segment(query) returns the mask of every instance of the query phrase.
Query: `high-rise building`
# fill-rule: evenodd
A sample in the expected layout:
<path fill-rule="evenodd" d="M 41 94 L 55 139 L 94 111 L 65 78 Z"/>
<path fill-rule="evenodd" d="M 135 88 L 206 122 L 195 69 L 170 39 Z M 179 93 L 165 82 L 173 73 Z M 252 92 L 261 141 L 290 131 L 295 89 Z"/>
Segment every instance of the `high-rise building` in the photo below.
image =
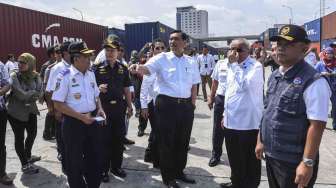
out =
<path fill-rule="evenodd" d="M 189 35 L 196 38 L 203 38 L 208 37 L 208 12 L 204 10 L 198 10 L 192 6 L 189 6 L 185 7 L 177 7 L 176 19 L 177 29 L 181 30 L 185 32 Z"/>

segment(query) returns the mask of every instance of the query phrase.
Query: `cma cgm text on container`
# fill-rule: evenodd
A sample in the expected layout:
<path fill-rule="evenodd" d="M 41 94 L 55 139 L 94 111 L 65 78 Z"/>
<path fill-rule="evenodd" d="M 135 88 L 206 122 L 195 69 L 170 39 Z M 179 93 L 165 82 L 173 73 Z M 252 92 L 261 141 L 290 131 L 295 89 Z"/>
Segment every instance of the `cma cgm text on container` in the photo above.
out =
<path fill-rule="evenodd" d="M 41 12 L 5 4 L 0 3 L 0 59 L 4 62 L 8 53 L 13 53 L 16 57 L 24 52 L 29 52 L 36 56 L 38 63 L 38 69 L 48 58 L 46 52 L 47 48 L 66 41 L 85 41 L 89 47 L 96 50 L 100 50 L 102 42 L 107 36 L 108 28 L 104 26 L 94 24 L 72 19 Z"/>

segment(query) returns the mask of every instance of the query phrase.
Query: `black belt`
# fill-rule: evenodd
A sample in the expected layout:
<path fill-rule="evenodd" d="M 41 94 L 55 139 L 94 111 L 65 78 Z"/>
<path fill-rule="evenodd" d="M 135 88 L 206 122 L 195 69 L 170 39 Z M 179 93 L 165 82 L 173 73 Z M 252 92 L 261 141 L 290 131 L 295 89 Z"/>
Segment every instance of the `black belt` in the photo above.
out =
<path fill-rule="evenodd" d="M 183 104 L 190 103 L 191 101 L 191 97 L 189 98 L 178 98 L 172 97 L 165 95 L 160 95 L 157 97 L 161 97 L 177 103 L 179 104 Z"/>

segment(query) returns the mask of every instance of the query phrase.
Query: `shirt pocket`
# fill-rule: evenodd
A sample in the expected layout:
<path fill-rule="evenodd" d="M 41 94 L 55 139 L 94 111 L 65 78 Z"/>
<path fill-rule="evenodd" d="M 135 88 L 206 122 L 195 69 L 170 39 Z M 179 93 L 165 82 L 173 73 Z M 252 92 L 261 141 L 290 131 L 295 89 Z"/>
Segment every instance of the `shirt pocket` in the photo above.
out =
<path fill-rule="evenodd" d="M 221 82 L 225 82 L 227 77 L 227 71 L 225 70 L 220 70 L 219 75 L 219 81 Z"/>
<path fill-rule="evenodd" d="M 300 95 L 297 91 L 296 93 L 295 90 L 289 89 L 289 91 L 286 91 L 280 98 L 278 107 L 277 107 L 280 112 L 283 113 L 288 116 L 296 116 L 299 112 L 299 108 L 300 102 L 299 97 L 300 99 Z"/>
<path fill-rule="evenodd" d="M 175 71 L 177 71 L 175 67 L 169 67 L 165 69 L 164 68 L 163 75 L 164 79 L 167 80 L 173 81 L 173 80 L 175 77 L 177 72 Z"/>
<path fill-rule="evenodd" d="M 83 101 L 83 97 L 84 97 L 82 93 L 83 93 L 79 84 L 77 83 L 78 84 L 73 84 L 70 86 L 69 93 L 69 97 L 72 103 L 78 104 L 82 102 Z"/>
<path fill-rule="evenodd" d="M 183 79 L 186 80 L 187 83 L 192 83 L 193 79 L 192 81 L 193 77 L 193 70 L 191 66 L 186 66 L 184 71 L 183 72 Z"/>

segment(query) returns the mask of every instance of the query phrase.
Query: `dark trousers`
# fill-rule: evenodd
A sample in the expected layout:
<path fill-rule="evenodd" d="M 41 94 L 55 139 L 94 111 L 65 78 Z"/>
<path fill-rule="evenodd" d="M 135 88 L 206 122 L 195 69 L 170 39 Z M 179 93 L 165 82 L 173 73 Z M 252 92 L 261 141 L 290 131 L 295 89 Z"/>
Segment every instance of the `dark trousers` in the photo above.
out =
<path fill-rule="evenodd" d="M 157 121 L 158 137 L 160 160 L 160 167 L 162 178 L 164 183 L 168 183 L 169 181 L 174 180 L 178 175 L 182 174 L 187 162 L 188 149 L 193 122 L 194 116 L 194 109 L 190 99 L 188 102 L 179 102 L 175 99 L 164 95 L 159 95 L 156 100 L 155 111 L 155 115 L 157 115 Z"/>
<path fill-rule="evenodd" d="M 64 154 L 68 181 L 70 188 L 99 188 L 101 180 L 103 158 L 102 157 L 102 126 L 95 122 L 91 125 L 87 125 L 80 121 L 74 118 L 64 115 L 64 119 L 62 128 L 65 150 Z"/>
<path fill-rule="evenodd" d="M 333 90 L 332 93 L 331 99 L 332 107 L 331 112 L 331 116 L 333 120 L 332 123 L 333 129 L 336 129 L 336 90 Z"/>
<path fill-rule="evenodd" d="M 47 138 L 47 139 L 52 137 L 55 136 L 56 127 L 55 123 L 56 125 L 56 120 L 54 114 L 53 114 L 49 112 L 46 114 L 45 123 L 43 134 L 43 138 Z"/>
<path fill-rule="evenodd" d="M 217 159 L 221 159 L 220 158 L 222 154 L 222 149 L 224 138 L 224 131 L 222 127 L 221 126 L 221 122 L 223 117 L 224 107 L 224 96 L 218 95 L 215 97 L 214 114 L 213 128 L 212 143 L 213 147 L 212 152 L 212 157 L 213 157 Z"/>
<path fill-rule="evenodd" d="M 153 160 L 153 162 L 154 164 L 159 162 L 158 144 L 157 139 L 157 121 L 155 115 L 155 111 L 153 101 L 151 101 L 148 105 L 148 110 L 149 116 L 148 118 L 150 122 L 151 128 L 150 136 L 149 137 L 148 142 L 148 146 L 146 149 L 146 153 L 150 155 Z"/>
<path fill-rule="evenodd" d="M 201 75 L 202 89 L 204 99 L 208 99 L 207 98 L 206 83 L 207 85 L 208 83 L 210 90 L 212 86 L 212 80 L 210 75 Z"/>
<path fill-rule="evenodd" d="M 65 158 L 64 147 L 64 142 L 62 134 L 63 119 L 60 121 L 55 120 L 55 134 L 56 138 L 57 150 L 58 154 L 61 156 L 61 160 L 62 168 L 63 171 L 66 175 L 66 171 Z"/>
<path fill-rule="evenodd" d="M 125 114 L 126 106 L 123 102 L 112 105 L 103 105 L 104 110 L 107 116 L 106 125 L 104 129 L 104 148 L 105 152 L 104 154 L 105 158 L 104 167 L 104 173 L 111 169 L 121 168 L 123 159 L 124 146 L 123 142 L 124 136 L 125 118 Z"/>
<path fill-rule="evenodd" d="M 8 114 L 8 119 L 14 133 L 15 139 L 15 149 L 18 156 L 22 165 L 24 165 L 28 164 L 28 160 L 31 156 L 31 153 L 34 141 L 36 137 L 37 131 L 37 118 L 36 114 L 30 114 L 29 117 L 28 121 L 24 122 L 17 119 L 9 115 Z M 25 130 L 27 134 L 26 140 L 25 137 Z"/>
<path fill-rule="evenodd" d="M 0 177 L 3 177 L 6 173 L 6 147 L 5 142 L 6 130 L 7 118 L 7 114 L 6 110 L 0 110 Z"/>
<path fill-rule="evenodd" d="M 149 120 L 142 117 L 144 116 L 140 115 L 138 119 L 139 121 L 138 129 L 144 131 L 147 127 L 148 121 Z"/>
<path fill-rule="evenodd" d="M 231 169 L 231 181 L 234 187 L 254 188 L 258 187 L 260 183 L 261 173 L 261 161 L 256 158 L 255 152 L 255 148 L 257 140 L 258 130 L 249 130 L 243 131 L 239 130 L 225 129 L 225 141 L 227 152 L 228 157 Z"/>
<path fill-rule="evenodd" d="M 296 188 L 299 186 L 295 183 L 296 169 L 298 167 L 299 163 L 294 164 L 279 160 L 266 156 L 266 163 L 267 173 L 269 185 L 270 188 Z M 307 188 L 313 188 L 317 177 L 318 171 L 318 167 L 319 161 L 317 156 L 317 158 L 316 163 L 313 168 L 313 175 L 309 182 Z"/>

